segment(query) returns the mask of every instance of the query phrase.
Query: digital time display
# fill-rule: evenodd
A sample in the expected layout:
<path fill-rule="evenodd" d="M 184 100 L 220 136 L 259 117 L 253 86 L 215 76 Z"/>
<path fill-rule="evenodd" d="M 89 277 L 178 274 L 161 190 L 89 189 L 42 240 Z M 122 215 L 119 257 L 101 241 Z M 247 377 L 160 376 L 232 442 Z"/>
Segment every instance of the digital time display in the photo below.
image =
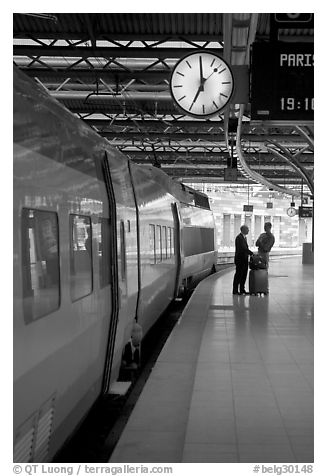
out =
<path fill-rule="evenodd" d="M 306 98 L 285 97 L 281 97 L 280 100 L 280 109 L 283 111 L 292 111 L 296 110 L 313 111 L 314 109 L 314 98 L 310 98 L 304 97 Z"/>
<path fill-rule="evenodd" d="M 251 120 L 278 120 L 313 121 L 314 101 L 313 92 L 314 66 L 313 43 L 292 43 L 272 42 L 270 43 L 256 43 L 252 44 L 251 61 L 251 90 L 250 94 L 251 108 Z"/>

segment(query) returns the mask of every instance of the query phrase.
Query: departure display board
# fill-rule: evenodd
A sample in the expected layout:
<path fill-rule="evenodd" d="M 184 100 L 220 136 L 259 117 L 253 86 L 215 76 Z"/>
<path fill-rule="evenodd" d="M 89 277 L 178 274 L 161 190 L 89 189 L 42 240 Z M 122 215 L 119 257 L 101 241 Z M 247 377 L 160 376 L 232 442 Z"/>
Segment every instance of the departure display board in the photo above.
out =
<path fill-rule="evenodd" d="M 313 43 L 292 43 L 274 42 L 252 44 L 250 75 L 251 74 L 250 82 L 251 120 L 273 120 L 312 121 L 314 116 L 314 64 Z"/>
<path fill-rule="evenodd" d="M 299 217 L 304 218 L 308 218 L 306 217 L 312 218 L 313 214 L 313 208 L 311 207 L 306 207 L 300 206 L 299 209 Z"/>

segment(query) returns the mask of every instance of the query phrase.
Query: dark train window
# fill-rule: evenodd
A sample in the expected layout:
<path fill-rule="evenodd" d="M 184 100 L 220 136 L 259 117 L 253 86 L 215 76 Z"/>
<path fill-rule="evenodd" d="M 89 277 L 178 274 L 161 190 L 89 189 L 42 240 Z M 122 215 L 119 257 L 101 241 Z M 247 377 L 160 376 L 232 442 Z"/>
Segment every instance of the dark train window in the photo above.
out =
<path fill-rule="evenodd" d="M 161 226 L 159 225 L 156 226 L 155 244 L 156 262 L 161 262 L 162 260 L 162 241 Z"/>
<path fill-rule="evenodd" d="M 23 300 L 24 319 L 27 324 L 47 315 L 60 307 L 60 285 L 59 262 L 59 249 L 58 218 L 57 213 L 45 211 L 28 209 L 22 209 L 22 254 Z"/>
<path fill-rule="evenodd" d="M 168 227 L 168 240 L 167 247 L 168 253 L 168 257 L 169 259 L 172 255 L 172 228 L 170 227 Z"/>
<path fill-rule="evenodd" d="M 73 302 L 90 294 L 93 288 L 92 257 L 92 237 L 91 218 L 87 216 L 75 215 L 70 215 L 70 261 L 71 283 L 71 297 Z"/>
<path fill-rule="evenodd" d="M 209 252 L 214 250 L 214 228 L 194 227 L 185 227 L 183 233 L 184 253 L 185 257 L 199 254 Z"/>
<path fill-rule="evenodd" d="M 105 218 L 100 218 L 100 231 L 98 239 L 98 252 L 99 260 L 100 282 L 100 288 L 107 286 L 111 281 L 111 252 L 110 229 L 110 223 L 109 219 Z"/>
<path fill-rule="evenodd" d="M 162 257 L 164 260 L 168 258 L 167 247 L 167 228 L 168 227 L 164 226 L 162 228 Z"/>
<path fill-rule="evenodd" d="M 155 264 L 156 260 L 155 240 L 155 225 L 150 224 L 149 227 L 149 254 L 150 262 L 151 264 Z"/>
<path fill-rule="evenodd" d="M 202 195 L 195 192 L 194 195 L 195 205 L 200 207 L 203 208 L 211 210 L 210 209 L 209 200 L 207 196 Z M 211 193 L 211 188 L 206 190 L 209 192 L 210 191 Z"/>
<path fill-rule="evenodd" d="M 124 222 L 125 221 L 121 220 L 120 225 L 120 253 L 121 273 L 121 278 L 123 281 L 126 280 L 126 248 L 125 231 L 125 227 Z"/>

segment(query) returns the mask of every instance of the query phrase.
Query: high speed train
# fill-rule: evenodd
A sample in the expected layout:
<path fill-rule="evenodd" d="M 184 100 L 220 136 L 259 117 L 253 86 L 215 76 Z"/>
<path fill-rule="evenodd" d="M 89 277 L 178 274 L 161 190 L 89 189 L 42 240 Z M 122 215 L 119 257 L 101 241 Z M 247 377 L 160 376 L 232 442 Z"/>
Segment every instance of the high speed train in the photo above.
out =
<path fill-rule="evenodd" d="M 14 363 L 14 462 L 45 462 L 51 460 L 100 396 L 111 392 L 117 381 L 127 347 L 136 328 L 145 335 L 171 302 L 179 293 L 214 271 L 217 258 L 214 219 L 207 196 L 171 179 L 158 168 L 138 165 L 129 160 L 93 130 L 52 98 L 19 70 L 13 70 L 14 141 L 13 149 L 14 201 L 13 219 L 14 339 L 13 343 Z"/>

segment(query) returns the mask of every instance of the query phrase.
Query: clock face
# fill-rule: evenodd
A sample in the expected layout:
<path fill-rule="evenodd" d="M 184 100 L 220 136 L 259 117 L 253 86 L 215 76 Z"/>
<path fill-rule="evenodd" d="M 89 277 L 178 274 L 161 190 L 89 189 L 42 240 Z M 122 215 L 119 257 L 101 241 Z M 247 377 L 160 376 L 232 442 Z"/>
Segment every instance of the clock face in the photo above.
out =
<path fill-rule="evenodd" d="M 292 217 L 296 215 L 297 213 L 295 208 L 291 207 L 287 209 L 287 212 L 288 216 Z"/>
<path fill-rule="evenodd" d="M 196 117 L 207 117 L 215 115 L 221 111 L 229 102 L 233 93 L 234 87 L 234 82 L 231 70 L 227 63 L 221 58 L 215 54 L 205 51 L 198 51 L 188 55 L 180 60 L 175 66 L 170 81 L 170 87 L 172 96 L 178 106 L 187 114 Z"/>

